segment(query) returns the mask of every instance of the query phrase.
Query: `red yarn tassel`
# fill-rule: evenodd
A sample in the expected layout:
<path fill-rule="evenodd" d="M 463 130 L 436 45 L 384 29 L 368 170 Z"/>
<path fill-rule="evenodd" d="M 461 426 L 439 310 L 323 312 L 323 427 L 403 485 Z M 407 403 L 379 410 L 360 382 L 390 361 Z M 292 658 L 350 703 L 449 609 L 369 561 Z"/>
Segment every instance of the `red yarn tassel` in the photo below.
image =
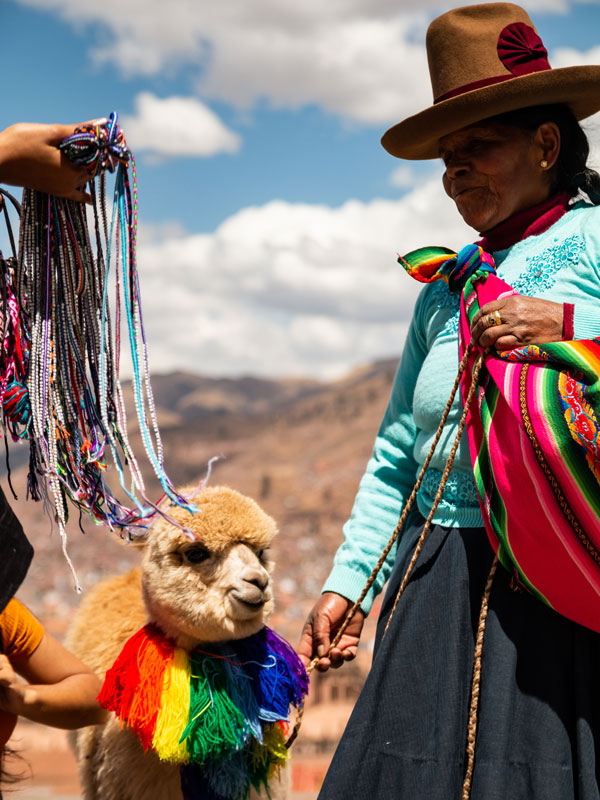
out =
<path fill-rule="evenodd" d="M 141 629 L 128 640 L 113 665 L 106 673 L 103 685 L 97 699 L 101 707 L 114 712 L 121 721 L 127 721 L 130 707 L 133 700 L 133 693 L 139 682 L 139 671 L 137 665 L 137 652 L 146 635 L 145 629 Z"/>
<path fill-rule="evenodd" d="M 173 660 L 174 646 L 154 624 L 148 624 L 129 639 L 113 665 L 107 672 L 98 700 L 102 707 L 114 712 L 119 720 L 133 730 L 140 739 L 145 750 L 151 747 L 162 695 L 163 677 L 166 667 Z"/>

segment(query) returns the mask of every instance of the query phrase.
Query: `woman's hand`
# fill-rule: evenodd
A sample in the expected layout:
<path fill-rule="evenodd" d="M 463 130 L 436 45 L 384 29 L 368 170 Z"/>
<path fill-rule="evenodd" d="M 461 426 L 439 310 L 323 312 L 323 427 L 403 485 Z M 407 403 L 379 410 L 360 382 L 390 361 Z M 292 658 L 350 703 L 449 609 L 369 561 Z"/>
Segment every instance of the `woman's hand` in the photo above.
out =
<path fill-rule="evenodd" d="M 17 123 L 0 132 L 0 183 L 26 187 L 57 196 L 84 202 L 91 202 L 91 196 L 80 189 L 88 182 L 89 176 L 85 168 L 74 164 L 65 157 L 58 148 L 61 141 L 73 133 L 76 126 L 70 125 L 23 123 Z"/>
<path fill-rule="evenodd" d="M 484 349 L 492 347 L 498 350 L 508 350 L 531 344 L 541 344 L 561 340 L 563 333 L 563 318 L 564 310 L 562 304 L 538 298 L 532 298 L 516 294 L 486 304 L 476 313 L 471 326 L 472 342 Z M 495 318 L 496 323 L 490 326 L 491 315 Z"/>
<path fill-rule="evenodd" d="M 338 668 L 345 662 L 355 658 L 365 616 L 361 610 L 357 610 L 349 625 L 337 646 L 326 656 L 331 641 L 343 623 L 353 603 L 340 595 L 330 592 L 324 592 L 311 611 L 304 626 L 298 653 L 305 666 L 309 664 L 314 657 L 318 655 L 320 659 L 316 666 L 319 671 L 326 671 L 329 667 Z"/>

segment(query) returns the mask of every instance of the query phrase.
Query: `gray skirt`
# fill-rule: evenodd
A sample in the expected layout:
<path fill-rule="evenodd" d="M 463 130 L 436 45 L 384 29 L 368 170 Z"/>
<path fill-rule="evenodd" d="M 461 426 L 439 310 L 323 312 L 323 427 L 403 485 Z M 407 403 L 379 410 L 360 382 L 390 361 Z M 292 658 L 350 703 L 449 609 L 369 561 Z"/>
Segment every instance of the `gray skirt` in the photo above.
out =
<path fill-rule="evenodd" d="M 466 744 L 476 631 L 484 588 L 494 555 L 484 528 L 432 528 L 411 579 L 392 618 L 387 634 L 382 636 L 392 603 L 425 520 L 415 513 L 403 535 L 381 613 L 372 668 L 325 778 L 318 800 L 346 800 L 352 798 L 375 800 L 460 800 L 466 760 Z M 509 574 L 499 565 L 492 588 L 484 641 L 477 736 L 471 800 L 600 800 L 600 636 L 560 616 L 525 591 L 513 588 Z"/>

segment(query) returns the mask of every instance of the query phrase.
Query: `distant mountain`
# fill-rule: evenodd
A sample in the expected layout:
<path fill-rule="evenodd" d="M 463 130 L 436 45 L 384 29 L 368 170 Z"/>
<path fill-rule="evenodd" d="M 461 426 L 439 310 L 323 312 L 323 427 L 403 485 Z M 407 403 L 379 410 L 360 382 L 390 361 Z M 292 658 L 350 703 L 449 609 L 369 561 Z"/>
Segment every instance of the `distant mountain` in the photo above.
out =
<path fill-rule="evenodd" d="M 157 407 L 168 413 L 168 420 L 178 418 L 181 423 L 230 414 L 248 416 L 270 413 L 311 393 L 323 391 L 323 385 L 315 380 L 303 379 L 270 380 L 247 376 L 236 378 L 211 378 L 184 372 L 175 372 L 170 374 L 153 376 L 152 387 Z"/>

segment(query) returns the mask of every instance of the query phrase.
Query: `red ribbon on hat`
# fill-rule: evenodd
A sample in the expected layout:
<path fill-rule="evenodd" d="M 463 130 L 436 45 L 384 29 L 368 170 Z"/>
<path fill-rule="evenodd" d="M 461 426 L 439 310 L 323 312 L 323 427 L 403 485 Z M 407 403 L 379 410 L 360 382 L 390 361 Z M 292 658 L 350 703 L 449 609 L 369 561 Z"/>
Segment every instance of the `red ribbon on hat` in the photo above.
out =
<path fill-rule="evenodd" d="M 510 80 L 514 76 L 518 77 L 540 71 L 551 70 L 547 51 L 541 39 L 532 27 L 522 22 L 508 24 L 502 31 L 499 36 L 497 47 L 498 54 L 501 61 L 511 74 L 505 74 L 481 79 L 458 87 L 439 96 L 434 99 L 434 105 L 474 90 L 483 88 Z"/>
<path fill-rule="evenodd" d="M 534 72 L 547 70 L 551 68 L 548 59 L 548 53 L 540 37 L 532 27 L 523 22 L 517 22 L 507 25 L 501 32 L 498 41 L 497 47 L 499 58 L 505 66 L 513 75 L 518 76 L 526 75 Z"/>

